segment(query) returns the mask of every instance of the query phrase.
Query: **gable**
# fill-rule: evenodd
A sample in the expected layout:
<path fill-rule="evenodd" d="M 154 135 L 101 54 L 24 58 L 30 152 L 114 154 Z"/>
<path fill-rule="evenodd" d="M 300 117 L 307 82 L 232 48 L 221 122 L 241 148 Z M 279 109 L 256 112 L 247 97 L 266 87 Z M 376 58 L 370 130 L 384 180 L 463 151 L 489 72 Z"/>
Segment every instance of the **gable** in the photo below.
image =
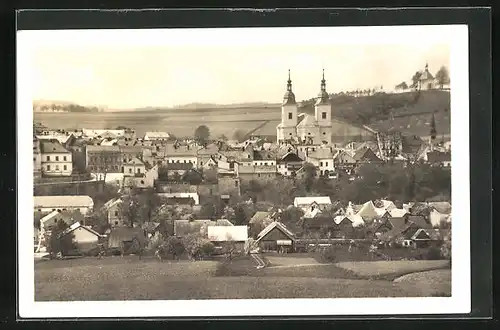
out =
<path fill-rule="evenodd" d="M 275 227 L 271 230 L 265 235 L 259 240 L 262 240 L 264 241 L 269 240 L 273 241 L 276 240 L 288 240 L 290 239 L 279 227 Z"/>
<path fill-rule="evenodd" d="M 414 239 L 419 240 L 426 240 L 430 239 L 430 237 L 424 230 L 420 230 L 418 234 L 414 237 Z"/>
<path fill-rule="evenodd" d="M 73 240 L 76 242 L 81 243 L 85 243 L 94 242 L 98 241 L 99 237 L 94 233 L 88 230 L 83 227 L 79 227 L 77 228 L 71 232 L 74 236 Z"/>

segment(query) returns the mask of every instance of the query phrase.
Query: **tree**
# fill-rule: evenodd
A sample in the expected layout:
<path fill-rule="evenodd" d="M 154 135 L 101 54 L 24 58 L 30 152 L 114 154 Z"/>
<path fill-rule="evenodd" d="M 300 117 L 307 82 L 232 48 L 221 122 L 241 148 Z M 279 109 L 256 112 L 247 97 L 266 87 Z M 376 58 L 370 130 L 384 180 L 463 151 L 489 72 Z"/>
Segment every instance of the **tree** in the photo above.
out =
<path fill-rule="evenodd" d="M 226 135 L 224 134 L 220 134 L 222 135 L 219 135 L 218 139 L 223 141 L 227 141 L 228 139 Z"/>
<path fill-rule="evenodd" d="M 211 168 L 203 170 L 203 178 L 206 183 L 210 183 L 215 184 L 218 182 L 218 172 L 217 168 Z"/>
<path fill-rule="evenodd" d="M 289 207 L 281 212 L 280 217 L 279 217 L 281 222 L 285 224 L 296 224 L 301 219 L 304 214 L 303 210 L 299 208 L 295 207 Z"/>
<path fill-rule="evenodd" d="M 408 89 L 408 87 L 407 83 L 403 81 L 404 82 L 402 82 L 396 86 L 396 89 L 399 89 L 404 91 L 404 90 Z"/>
<path fill-rule="evenodd" d="M 235 253 L 237 252 L 238 248 L 236 243 L 232 237 L 231 235 L 227 235 L 226 240 L 222 245 L 222 250 L 224 254 L 225 254 L 227 259 L 232 260 Z"/>
<path fill-rule="evenodd" d="M 430 131 L 430 133 L 432 141 L 434 141 L 436 138 L 437 133 L 436 128 L 435 116 L 433 113 L 432 117 Z"/>
<path fill-rule="evenodd" d="M 193 169 L 193 170 L 186 171 L 182 176 L 182 181 L 190 184 L 191 185 L 199 185 L 202 183 L 203 179 L 203 175 L 197 171 Z"/>
<path fill-rule="evenodd" d="M 242 130 L 237 129 L 233 134 L 233 139 L 238 141 L 239 142 L 243 141 L 245 139 L 246 135 L 246 133 Z"/>
<path fill-rule="evenodd" d="M 202 143 L 206 142 L 209 138 L 210 136 L 210 132 L 209 128 L 205 125 L 201 125 L 197 127 L 194 133 L 194 136 L 196 140 Z"/>
<path fill-rule="evenodd" d="M 163 253 L 163 255 L 172 255 L 174 260 L 178 259 L 186 250 L 183 240 L 179 239 L 179 238 L 174 236 L 170 236 L 165 239 L 164 244 L 160 247 Z"/>
<path fill-rule="evenodd" d="M 412 78 L 412 85 L 409 87 L 415 89 L 420 90 L 420 79 L 422 75 L 422 72 L 420 71 L 415 72 L 415 73 Z"/>
<path fill-rule="evenodd" d="M 313 164 L 309 163 L 305 163 L 303 166 L 304 174 L 303 180 L 304 186 L 307 192 L 310 192 L 314 182 L 316 175 L 317 170 L 315 166 Z"/>
<path fill-rule="evenodd" d="M 195 234 L 190 234 L 192 235 L 188 235 L 183 239 L 186 252 L 191 259 L 197 260 L 202 259 L 207 256 L 210 256 L 213 252 L 214 248 L 213 244 L 207 239 Z"/>
<path fill-rule="evenodd" d="M 63 255 L 72 250 L 76 248 L 73 241 L 74 237 L 72 233 L 62 236 L 61 236 L 69 227 L 67 223 L 62 220 L 60 220 L 52 229 L 48 235 L 48 251 L 51 257 L 58 254 L 62 254 Z"/>
<path fill-rule="evenodd" d="M 448 69 L 444 66 L 442 66 L 438 71 L 435 76 L 435 78 L 440 86 L 440 89 L 443 89 L 443 86 L 450 83 L 450 79 Z"/>

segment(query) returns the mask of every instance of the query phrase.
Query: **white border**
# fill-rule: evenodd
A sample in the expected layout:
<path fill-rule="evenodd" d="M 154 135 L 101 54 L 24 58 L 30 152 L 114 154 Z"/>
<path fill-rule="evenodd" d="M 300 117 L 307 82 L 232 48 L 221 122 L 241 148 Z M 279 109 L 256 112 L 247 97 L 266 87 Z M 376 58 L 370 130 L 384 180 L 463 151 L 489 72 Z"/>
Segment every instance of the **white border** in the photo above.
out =
<path fill-rule="evenodd" d="M 20 31 L 17 36 L 18 108 L 18 149 L 26 151 L 17 153 L 18 171 L 23 174 L 18 177 L 18 244 L 19 283 L 19 315 L 23 318 L 99 317 L 137 317 L 227 316 L 278 315 L 288 316 L 305 315 L 345 315 L 434 314 L 470 313 L 470 277 L 469 146 L 468 28 L 465 24 L 441 26 L 355 27 L 301 28 L 190 29 L 174 30 L 123 30 L 119 33 L 109 30 L 37 31 Z M 31 153 L 27 150 L 32 150 L 32 103 L 30 79 L 31 69 L 30 48 L 37 45 L 64 44 L 77 47 L 88 43 L 112 45 L 150 45 L 165 44 L 168 37 L 168 44 L 183 45 L 226 45 L 307 44 L 322 44 L 326 41 L 339 44 L 385 44 L 446 43 L 450 44 L 451 109 L 453 232 L 453 241 L 460 244 L 452 244 L 453 261 L 452 270 L 452 298 L 360 298 L 336 299 L 201 300 L 82 302 L 34 302 L 33 231 L 33 200 L 32 196 L 33 186 Z"/>

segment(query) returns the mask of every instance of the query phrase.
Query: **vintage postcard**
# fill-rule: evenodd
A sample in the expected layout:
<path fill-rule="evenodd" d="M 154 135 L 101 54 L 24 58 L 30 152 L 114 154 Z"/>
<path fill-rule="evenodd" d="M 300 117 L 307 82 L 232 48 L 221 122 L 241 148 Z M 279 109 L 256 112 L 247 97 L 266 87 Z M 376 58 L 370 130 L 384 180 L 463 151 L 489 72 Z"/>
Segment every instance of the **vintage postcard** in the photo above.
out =
<path fill-rule="evenodd" d="M 19 31 L 17 35 L 19 179 L 19 303 L 20 317 L 151 317 L 285 315 L 366 315 L 470 313 L 468 32 L 466 25 L 429 26 L 181 29 Z"/>

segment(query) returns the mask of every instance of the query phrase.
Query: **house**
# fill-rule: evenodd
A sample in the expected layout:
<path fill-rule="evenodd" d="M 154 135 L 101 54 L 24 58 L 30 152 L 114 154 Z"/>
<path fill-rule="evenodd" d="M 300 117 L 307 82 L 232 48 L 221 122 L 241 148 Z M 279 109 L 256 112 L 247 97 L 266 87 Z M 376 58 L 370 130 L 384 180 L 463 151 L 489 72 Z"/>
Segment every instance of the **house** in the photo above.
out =
<path fill-rule="evenodd" d="M 184 203 L 196 205 L 199 205 L 199 195 L 196 193 L 158 193 L 159 196 L 166 199 L 168 204 L 177 203 L 181 204 Z"/>
<path fill-rule="evenodd" d="M 276 164 L 277 172 L 284 176 L 294 176 L 295 172 L 302 168 L 304 161 L 301 157 L 298 156 L 296 152 L 292 151 L 292 149 L 288 149 L 291 150 L 287 152 L 279 158 L 277 160 Z"/>
<path fill-rule="evenodd" d="M 47 176 L 69 176 L 73 173 L 72 153 L 57 142 L 42 142 L 40 146 L 41 154 L 41 167 L 42 175 Z"/>
<path fill-rule="evenodd" d="M 233 225 L 229 220 L 223 219 L 213 221 L 209 219 L 203 220 L 174 220 L 174 235 L 181 238 L 191 234 L 199 235 L 202 237 L 208 237 L 208 228 L 214 226 L 227 226 L 232 227 Z"/>
<path fill-rule="evenodd" d="M 336 152 L 332 147 L 321 147 L 313 151 L 307 153 L 306 161 L 312 164 L 317 168 L 316 175 L 319 176 L 327 176 L 331 173 L 335 172 L 334 162 L 333 159 Z"/>
<path fill-rule="evenodd" d="M 217 154 L 219 151 L 219 147 L 216 143 L 212 143 L 205 146 L 200 146 L 197 151 L 197 161 L 198 167 L 209 168 L 217 165 L 215 158 Z"/>
<path fill-rule="evenodd" d="M 220 195 L 239 196 L 242 194 L 240 188 L 241 186 L 240 182 L 240 178 L 236 176 L 232 173 L 224 173 L 218 172 L 217 179 L 218 191 Z"/>
<path fill-rule="evenodd" d="M 316 196 L 312 197 L 295 197 L 293 206 L 300 208 L 305 212 L 306 212 L 311 209 L 318 208 L 322 210 L 328 207 L 333 204 L 332 203 L 330 197 L 326 196 Z"/>
<path fill-rule="evenodd" d="M 390 246 L 397 245 L 404 247 L 416 247 L 412 240 L 412 238 L 416 232 L 420 229 L 414 222 L 409 222 L 405 224 L 394 228 L 380 235 L 378 239 L 381 243 L 385 244 Z"/>
<path fill-rule="evenodd" d="M 380 219 L 385 215 L 386 215 L 388 211 L 386 207 L 382 204 L 381 207 L 376 207 L 373 202 L 374 201 L 369 201 L 365 203 L 364 203 L 361 208 L 356 214 L 357 215 L 361 216 L 366 223 L 371 223 L 372 221 L 376 221 Z"/>
<path fill-rule="evenodd" d="M 225 243 L 230 242 L 236 244 L 235 249 L 242 251 L 245 243 L 248 239 L 248 226 L 219 226 L 207 225 L 207 235 L 209 240 L 214 244 L 216 248 L 221 246 Z"/>
<path fill-rule="evenodd" d="M 142 228 L 120 227 L 116 227 L 110 230 L 108 237 L 107 245 L 109 250 L 116 251 L 120 251 L 123 249 L 124 254 L 129 254 L 138 253 L 140 249 L 146 245 L 146 238 L 144 230 Z"/>
<path fill-rule="evenodd" d="M 235 149 L 225 150 L 221 150 L 218 155 L 218 162 L 224 161 L 230 164 L 233 163 L 237 163 L 243 166 L 252 166 L 253 164 L 254 151 L 252 145 L 247 145 L 247 146 Z"/>
<path fill-rule="evenodd" d="M 334 166 L 339 170 L 341 170 L 349 174 L 353 174 L 353 170 L 356 166 L 357 161 L 355 160 L 353 156 L 344 150 L 340 151 L 334 155 Z"/>
<path fill-rule="evenodd" d="M 334 221 L 333 217 L 327 213 L 321 213 L 312 218 L 302 218 L 299 222 L 299 226 L 305 234 L 311 234 L 315 233 L 316 235 L 322 238 L 327 238 L 334 237 L 337 232 L 337 226 Z"/>
<path fill-rule="evenodd" d="M 147 238 L 151 238 L 152 237 L 157 233 L 159 232 L 160 223 L 158 222 L 144 222 L 141 226 L 145 233 Z"/>
<path fill-rule="evenodd" d="M 77 253 L 86 253 L 97 248 L 99 243 L 102 236 L 91 228 L 87 226 L 83 226 L 79 221 L 73 224 L 59 235 L 58 239 L 61 240 L 71 235 L 73 245 Z"/>
<path fill-rule="evenodd" d="M 153 141 L 166 141 L 170 138 L 170 134 L 166 132 L 160 132 L 157 131 L 153 132 L 146 132 L 144 136 L 144 140 Z"/>
<path fill-rule="evenodd" d="M 107 221 L 111 226 L 123 226 L 123 220 L 120 215 L 120 211 L 121 205 L 123 201 L 121 198 L 114 198 L 108 201 L 102 206 L 100 211 L 104 214 Z"/>
<path fill-rule="evenodd" d="M 139 159 L 135 157 L 130 161 L 128 162 L 123 164 L 122 169 L 124 176 L 132 176 L 143 177 L 146 171 L 146 167 L 144 163 Z"/>
<path fill-rule="evenodd" d="M 261 231 L 257 236 L 256 242 L 263 251 L 276 251 L 281 250 L 288 251 L 292 251 L 294 248 L 295 235 L 281 222 L 274 221 Z"/>
<path fill-rule="evenodd" d="M 84 215 L 88 213 L 93 209 L 94 203 L 91 197 L 83 195 L 73 195 L 65 196 L 62 195 L 58 196 L 34 196 L 34 210 L 40 212 L 50 212 L 58 210 L 65 211 L 79 210 Z"/>
<path fill-rule="evenodd" d="M 78 212 L 65 210 L 66 211 L 59 210 L 55 210 L 46 215 L 40 219 L 40 228 L 42 232 L 50 232 L 58 223 L 63 222 L 70 226 L 75 223 L 84 221 L 84 217 L 82 213 Z"/>
<path fill-rule="evenodd" d="M 273 218 L 271 217 L 272 213 L 270 212 L 261 211 L 257 211 L 252 217 L 249 221 L 249 225 L 250 227 L 259 228 L 263 229 L 264 228 L 272 222 L 273 222 Z"/>
<path fill-rule="evenodd" d="M 168 164 L 178 163 L 189 164 L 192 166 L 189 168 L 197 167 L 198 162 L 198 158 L 197 151 L 196 147 L 188 145 L 182 145 L 178 143 L 167 143 L 165 146 L 165 162 Z"/>
<path fill-rule="evenodd" d="M 265 150 L 254 150 L 253 153 L 253 160 L 252 165 L 255 166 L 271 166 L 275 167 L 276 165 L 276 156 L 273 152 Z"/>
<path fill-rule="evenodd" d="M 256 166 L 254 165 L 250 166 L 240 165 L 237 164 L 235 167 L 235 170 L 242 184 L 244 183 L 248 183 L 251 181 L 256 181 L 262 183 L 266 183 L 271 181 L 275 179 L 277 175 L 276 169 L 276 165 L 260 165 Z"/>
<path fill-rule="evenodd" d="M 341 228 L 343 226 L 345 222 L 349 221 L 350 222 L 352 227 L 354 228 L 359 227 L 364 225 L 365 223 L 362 217 L 358 215 L 350 214 L 345 214 L 341 215 L 338 215 L 334 217 L 334 221 L 337 225 L 342 224 Z"/>
<path fill-rule="evenodd" d="M 427 162 L 433 166 L 438 166 L 448 168 L 452 167 L 451 166 L 451 152 L 432 151 L 427 153 Z"/>
<path fill-rule="evenodd" d="M 100 137 L 114 137 L 112 138 L 125 136 L 125 130 L 123 129 L 116 130 L 110 129 L 87 129 L 83 128 L 82 131 L 83 136 L 91 138 Z"/>
<path fill-rule="evenodd" d="M 125 164 L 129 162 L 133 160 L 131 159 L 137 158 L 143 161 L 143 157 L 144 149 L 142 146 L 130 145 L 124 145 L 118 147 L 119 151 L 122 161 L 120 163 Z"/>
<path fill-rule="evenodd" d="M 122 157 L 121 152 L 119 146 L 110 146 L 90 145 L 86 145 L 86 167 L 90 172 L 95 173 L 123 173 L 122 163 Z"/>
<path fill-rule="evenodd" d="M 374 152 L 371 148 L 367 147 L 362 147 L 356 151 L 353 157 L 354 159 L 358 164 L 363 163 L 381 163 L 382 161 Z"/>

